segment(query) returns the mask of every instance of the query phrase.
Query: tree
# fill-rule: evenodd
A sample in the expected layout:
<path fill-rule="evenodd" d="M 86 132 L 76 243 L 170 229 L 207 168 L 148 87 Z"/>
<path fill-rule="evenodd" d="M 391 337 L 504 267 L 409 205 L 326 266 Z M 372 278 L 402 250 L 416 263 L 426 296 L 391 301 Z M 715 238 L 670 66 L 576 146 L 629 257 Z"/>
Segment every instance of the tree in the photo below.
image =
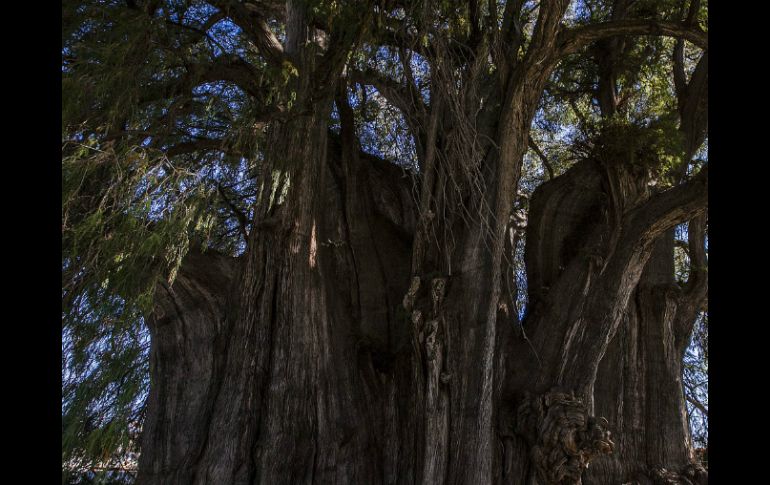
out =
<path fill-rule="evenodd" d="M 137 483 L 512 483 L 529 484 L 706 483 L 706 472 L 694 454 L 682 384 L 684 358 L 695 323 L 706 310 L 708 165 L 702 149 L 707 133 L 707 3 L 696 1 L 524 1 L 112 1 L 63 2 L 63 279 L 64 459 L 84 459 L 137 445 L 121 430 L 126 422 L 143 422 Z M 149 331 L 149 392 L 147 386 L 143 323 Z"/>

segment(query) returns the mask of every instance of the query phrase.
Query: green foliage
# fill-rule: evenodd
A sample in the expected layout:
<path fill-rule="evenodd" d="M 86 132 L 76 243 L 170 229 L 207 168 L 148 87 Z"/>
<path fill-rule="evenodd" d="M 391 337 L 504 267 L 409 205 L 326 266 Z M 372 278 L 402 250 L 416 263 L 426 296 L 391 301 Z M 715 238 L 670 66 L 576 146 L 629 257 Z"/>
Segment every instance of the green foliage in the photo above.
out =
<path fill-rule="evenodd" d="M 202 2 L 168 4 L 154 19 L 122 2 L 68 2 L 63 3 L 62 101 L 62 386 L 62 461 L 79 469 L 105 465 L 136 449 L 135 436 L 140 428 L 148 383 L 148 337 L 144 322 L 158 281 L 172 281 L 184 255 L 192 244 L 233 253 L 243 244 L 234 216 L 218 190 L 239 196 L 232 205 L 244 207 L 253 191 L 248 166 L 238 154 L 255 150 L 262 136 L 253 126 L 253 111 L 238 87 L 226 82 L 211 83 L 205 70 L 194 66 L 211 64 L 218 46 L 191 30 L 173 25 L 184 13 L 204 17 L 211 14 Z M 168 147 L 195 143 L 202 139 L 219 139 L 231 149 L 228 153 L 193 149 L 170 156 Z"/>
<path fill-rule="evenodd" d="M 72 122 L 87 121 L 88 125 L 106 131 L 113 130 L 124 124 L 132 125 L 145 106 L 144 100 L 151 99 L 163 89 L 163 83 L 141 82 L 151 79 L 161 80 L 169 76 L 175 67 L 167 64 L 173 57 L 153 47 L 164 31 L 158 27 L 159 20 L 149 21 L 138 13 L 108 2 L 64 2 L 63 7 L 63 38 L 62 113 L 63 129 L 69 132 L 78 127 Z"/>
<path fill-rule="evenodd" d="M 591 141 L 591 155 L 598 157 L 607 163 L 619 163 L 632 165 L 642 169 L 661 185 L 669 185 L 674 182 L 671 178 L 677 168 L 682 167 L 684 152 L 682 138 L 677 119 L 672 116 L 667 116 L 643 125 L 619 118 L 604 120 L 592 128 L 596 134 Z"/>
<path fill-rule="evenodd" d="M 180 170 L 150 151 L 137 148 L 122 149 L 113 145 L 90 143 L 65 144 L 64 151 L 72 154 L 62 159 L 62 278 L 63 352 L 68 358 L 63 364 L 63 461 L 107 462 L 114 451 L 130 449 L 130 426 L 139 427 L 143 399 L 147 391 L 147 336 L 141 319 L 149 311 L 155 286 L 159 278 L 171 281 L 194 233 L 206 227 L 210 218 L 203 209 L 209 194 L 205 186 L 196 183 L 193 176 Z"/>
<path fill-rule="evenodd" d="M 151 151 L 134 148 L 124 151 L 108 145 L 100 148 L 90 147 L 85 150 L 76 149 L 74 154 L 62 160 L 62 217 L 63 259 L 67 266 L 63 274 L 64 279 L 79 286 L 65 287 L 69 296 L 80 295 L 85 281 L 79 273 L 85 271 L 101 291 L 118 295 L 125 299 L 141 301 L 157 276 L 166 275 L 170 278 L 190 243 L 188 229 L 205 226 L 204 200 L 208 195 L 206 187 L 196 183 L 196 174 L 177 169 L 161 157 L 154 160 Z M 65 304 L 71 306 L 72 301 L 67 298 Z"/>

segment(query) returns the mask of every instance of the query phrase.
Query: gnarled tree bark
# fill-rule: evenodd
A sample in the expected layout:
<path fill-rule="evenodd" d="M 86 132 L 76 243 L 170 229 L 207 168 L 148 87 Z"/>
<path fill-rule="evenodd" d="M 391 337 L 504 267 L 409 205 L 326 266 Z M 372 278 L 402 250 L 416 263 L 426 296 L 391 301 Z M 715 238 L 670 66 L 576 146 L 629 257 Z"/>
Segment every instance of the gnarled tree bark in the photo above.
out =
<path fill-rule="evenodd" d="M 560 26 L 568 1 L 541 2 L 540 15 L 524 60 L 503 70 L 496 88 L 503 96 L 478 118 L 490 142 L 479 142 L 469 163 L 453 145 L 463 128 L 451 108 L 436 100 L 420 114 L 429 129 L 415 137 L 423 148 L 419 203 L 413 200 L 411 180 L 398 167 L 360 152 L 342 81 L 345 50 L 320 52 L 318 45 L 345 42 L 333 37 L 318 42 L 299 2 L 287 2 L 287 39 L 281 52 L 272 41 L 262 45 L 273 59 L 291 58 L 301 75 L 293 81 L 302 111 L 270 124 L 259 198 L 246 254 L 235 260 L 209 253 L 188 255 L 173 286 L 159 289 L 156 312 L 149 321 L 153 342 L 150 397 L 138 482 L 142 484 L 463 484 L 504 483 L 542 485 L 612 484 L 661 480 L 700 480 L 689 449 L 679 369 L 687 333 L 684 322 L 694 320 L 692 299 L 680 300 L 672 288 L 667 233 L 677 224 L 702 217 L 707 205 L 708 167 L 689 181 L 661 193 L 649 193 L 647 168 L 633 163 L 628 153 L 596 154 L 542 185 L 532 198 L 525 246 L 530 308 L 521 323 L 504 284 L 510 217 L 530 128 L 542 90 L 560 56 L 601 37 L 621 33 L 650 33 L 648 23 L 617 21 L 564 34 Z M 656 28 L 704 42 L 682 26 L 665 23 Z M 339 134 L 329 132 L 329 119 L 336 100 L 341 126 Z M 676 399 L 658 399 L 661 389 Z"/>

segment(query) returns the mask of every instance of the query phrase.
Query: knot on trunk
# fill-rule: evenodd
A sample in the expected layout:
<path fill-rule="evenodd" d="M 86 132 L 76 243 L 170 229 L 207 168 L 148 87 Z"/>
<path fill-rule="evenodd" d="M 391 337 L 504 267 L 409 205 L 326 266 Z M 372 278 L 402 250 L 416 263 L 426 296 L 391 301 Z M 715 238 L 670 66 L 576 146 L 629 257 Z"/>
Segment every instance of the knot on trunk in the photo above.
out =
<path fill-rule="evenodd" d="M 432 281 L 431 290 L 431 294 L 433 305 L 433 311 L 434 317 L 438 316 L 440 309 L 442 303 L 445 295 L 447 278 L 434 278 Z"/>
<path fill-rule="evenodd" d="M 421 280 L 419 276 L 414 276 L 411 281 L 410 286 L 406 294 L 403 299 L 402 304 L 407 312 L 412 311 L 421 284 Z"/>
<path fill-rule="evenodd" d="M 611 453 L 614 447 L 606 418 L 590 416 L 582 400 L 571 393 L 552 391 L 538 397 L 527 396 L 518 408 L 516 431 L 527 439 L 531 447 L 531 456 L 539 481 L 544 485 L 580 485 L 582 472 L 588 467 L 589 462 L 597 456 Z"/>
<path fill-rule="evenodd" d="M 425 354 L 429 363 L 436 361 L 439 357 L 441 344 L 438 333 L 438 321 L 434 319 L 426 322 L 425 327 Z"/>
<path fill-rule="evenodd" d="M 425 345 L 425 350 L 429 360 L 433 360 L 437 351 L 438 341 L 441 337 L 437 333 L 441 316 L 441 309 L 446 293 L 447 277 L 437 277 L 430 280 L 430 286 L 423 288 L 421 276 L 414 276 L 411 281 L 409 289 L 403 298 L 402 304 L 404 308 L 411 316 L 414 335 L 419 343 Z"/>
<path fill-rule="evenodd" d="M 419 343 L 424 343 L 424 332 L 423 334 L 424 326 L 424 321 L 422 313 L 420 310 L 414 310 L 411 315 L 411 321 L 413 325 L 413 334 L 417 339 Z"/>
<path fill-rule="evenodd" d="M 655 468 L 650 471 L 649 476 L 655 485 L 706 485 L 708 482 L 708 472 L 704 467 L 698 464 L 690 464 L 678 472 L 664 468 Z"/>

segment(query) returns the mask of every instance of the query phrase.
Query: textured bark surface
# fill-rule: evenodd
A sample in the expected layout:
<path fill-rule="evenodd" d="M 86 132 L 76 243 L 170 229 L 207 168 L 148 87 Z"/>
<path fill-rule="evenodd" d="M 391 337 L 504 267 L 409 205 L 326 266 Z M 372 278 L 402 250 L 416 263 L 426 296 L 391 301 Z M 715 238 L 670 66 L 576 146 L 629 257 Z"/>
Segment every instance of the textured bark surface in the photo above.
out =
<path fill-rule="evenodd" d="M 677 224 L 701 218 L 706 208 L 708 169 L 673 189 L 651 194 L 647 170 L 625 152 L 594 154 L 538 188 L 531 200 L 526 244 L 529 308 L 520 323 L 506 282 L 513 202 L 531 125 L 543 88 L 560 56 L 597 33 L 586 29 L 560 38 L 559 29 L 568 1 L 543 2 L 526 56 L 514 70 L 501 63 L 498 104 L 490 103 L 478 120 L 486 138 L 464 152 L 462 120 L 437 89 L 420 137 L 421 181 L 416 187 L 400 168 L 361 152 L 343 90 L 337 83 L 345 58 L 320 58 L 299 4 L 288 2 L 285 53 L 299 68 L 297 104 L 309 108 L 271 124 L 248 251 L 237 260 L 210 254 L 188 256 L 173 287 L 159 289 L 156 314 L 149 320 L 153 342 L 150 397 L 138 480 L 139 484 L 487 484 L 561 485 L 639 483 L 703 483 L 703 472 L 693 466 L 681 387 L 681 356 L 698 307 L 692 295 L 705 291 L 704 279 L 696 276 L 682 297 L 672 285 L 670 230 Z M 340 118 L 339 134 L 328 130 L 334 101 Z"/>
<path fill-rule="evenodd" d="M 700 483 L 702 471 L 692 466 L 679 369 L 685 340 L 677 336 L 676 290 L 672 287 L 671 248 L 654 242 L 669 233 L 670 223 L 631 252 L 615 246 L 626 240 L 618 221 L 657 200 L 620 168 L 589 159 L 539 188 L 532 200 L 527 255 L 531 307 L 522 327 L 502 311 L 496 343 L 496 372 L 501 378 L 492 398 L 494 446 L 473 471 L 464 443 L 478 433 L 482 404 L 485 307 L 490 287 L 479 252 L 460 255 L 455 273 L 409 277 L 417 215 L 409 181 L 400 169 L 345 145 L 345 128 L 339 138 L 315 127 L 314 143 L 298 144 L 296 127 L 284 131 L 289 140 L 281 154 L 319 159 L 321 163 L 304 165 L 285 197 L 298 197 L 293 204 L 273 204 L 263 215 L 263 229 L 253 234 L 250 251 L 238 260 L 211 254 L 189 254 L 173 287 L 159 289 L 156 315 L 150 322 L 153 340 L 152 384 L 139 483 L 488 483 L 477 478 L 483 472 L 495 483 L 578 484 L 590 462 L 584 483 Z M 588 340 L 600 325 L 617 336 Z M 313 118 L 305 119 L 304 133 L 313 133 Z M 473 233 L 464 236 L 481 247 Z"/>
<path fill-rule="evenodd" d="M 189 483 L 208 431 L 207 425 L 219 385 L 218 378 L 225 353 L 225 327 L 229 290 L 237 267 L 234 259 L 211 254 L 189 253 L 173 286 L 162 285 L 157 291 L 155 312 L 147 321 L 151 336 L 150 368 L 152 383 L 147 404 L 149 411 L 143 429 L 142 474 L 150 483 L 167 480 L 177 483 Z"/>
<path fill-rule="evenodd" d="M 160 293 L 158 315 L 152 322 L 155 361 L 145 449 L 158 449 L 160 438 L 183 440 L 160 448 L 170 450 L 143 453 L 141 482 L 155 483 L 373 483 L 412 472 L 414 464 L 397 456 L 411 426 L 412 412 L 408 402 L 395 402 L 393 396 L 411 394 L 412 375 L 395 376 L 410 371 L 411 347 L 404 314 L 397 309 L 408 285 L 411 234 L 416 219 L 408 186 L 403 183 L 401 170 L 378 159 L 342 156 L 338 142 L 327 143 L 326 131 L 318 128 L 311 143 L 302 135 L 312 131 L 313 119 L 304 120 L 310 127 L 287 127 L 283 155 L 326 162 L 306 165 L 287 197 L 297 197 L 295 204 L 274 205 L 262 220 L 274 220 L 253 236 L 251 252 L 236 261 L 228 261 L 228 272 L 211 278 L 223 257 L 201 254 L 187 259 L 172 292 L 180 296 L 172 300 Z M 231 298 L 210 296 L 215 290 Z M 291 206 L 297 213 L 281 213 Z"/>

